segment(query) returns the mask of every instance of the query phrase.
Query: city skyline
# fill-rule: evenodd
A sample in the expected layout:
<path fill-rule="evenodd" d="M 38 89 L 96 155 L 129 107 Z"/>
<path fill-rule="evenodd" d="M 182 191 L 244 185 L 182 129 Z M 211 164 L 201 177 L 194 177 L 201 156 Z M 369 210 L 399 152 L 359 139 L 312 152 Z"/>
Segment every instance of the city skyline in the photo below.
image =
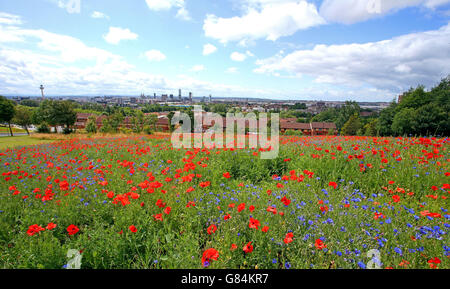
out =
<path fill-rule="evenodd" d="M 0 94 L 40 96 L 40 84 L 45 86 L 45 96 L 91 96 L 114 95 L 120 96 L 173 94 L 176 99 L 181 88 L 185 97 L 192 91 L 194 97 L 251 98 L 286 100 L 360 101 L 389 102 L 408 89 L 421 84 L 431 88 L 449 74 L 450 50 L 450 0 L 404 0 L 400 1 L 370 0 L 312 0 L 308 1 L 282 0 L 231 0 L 227 1 L 185 0 L 135 0 L 132 4 L 121 1 L 49 0 L 32 1 L 18 0 L 0 4 Z"/>

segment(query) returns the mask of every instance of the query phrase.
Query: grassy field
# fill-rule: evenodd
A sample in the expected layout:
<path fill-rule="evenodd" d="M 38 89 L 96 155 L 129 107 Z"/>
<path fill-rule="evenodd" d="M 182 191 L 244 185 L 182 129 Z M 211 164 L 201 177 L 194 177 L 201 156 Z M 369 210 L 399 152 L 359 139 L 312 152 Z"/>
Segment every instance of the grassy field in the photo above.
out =
<path fill-rule="evenodd" d="M 12 127 L 13 133 L 26 133 L 26 130 L 18 128 Z M 10 133 L 9 127 L 0 126 L 0 133 Z"/>
<path fill-rule="evenodd" d="M 48 140 L 35 138 L 28 136 L 16 136 L 12 137 L 0 137 L 0 149 L 13 148 L 13 147 L 22 146 L 34 145 L 38 144 L 49 143 L 53 141 L 54 140 Z"/>
<path fill-rule="evenodd" d="M 271 268 L 278 269 L 301 268 L 341 268 L 360 269 L 369 267 L 403 269 L 450 268 L 449 207 L 449 169 L 448 140 L 428 138 L 316 137 L 282 137 L 279 157 L 273 160 L 260 159 L 261 149 L 177 149 L 172 146 L 168 137 L 163 135 L 150 137 L 134 136 L 62 139 L 46 146 L 33 146 L 0 151 L 0 256 L 0 268 L 65 268 L 74 261 L 66 255 L 71 249 L 81 253 L 81 268 Z"/>

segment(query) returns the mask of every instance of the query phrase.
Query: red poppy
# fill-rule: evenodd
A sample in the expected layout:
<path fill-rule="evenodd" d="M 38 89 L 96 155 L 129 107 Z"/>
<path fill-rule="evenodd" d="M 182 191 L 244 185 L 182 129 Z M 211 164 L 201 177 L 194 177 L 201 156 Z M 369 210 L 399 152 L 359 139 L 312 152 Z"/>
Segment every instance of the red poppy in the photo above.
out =
<path fill-rule="evenodd" d="M 249 224 L 249 228 L 256 229 L 258 229 L 259 225 L 260 227 L 260 223 L 257 219 L 251 218 L 250 218 Z"/>
<path fill-rule="evenodd" d="M 205 265 L 205 262 L 209 262 L 212 260 L 217 260 L 219 257 L 219 253 L 216 249 L 212 248 L 211 248 L 209 249 L 208 249 L 203 252 L 202 261 L 202 265 L 206 266 Z"/>
<path fill-rule="evenodd" d="M 292 232 L 290 232 L 286 234 L 284 241 L 284 243 L 288 244 L 292 242 L 293 240 L 293 236 L 294 236 Z"/>
<path fill-rule="evenodd" d="M 216 232 L 217 228 L 214 224 L 213 224 L 209 226 L 207 230 L 207 233 L 210 235 Z"/>
<path fill-rule="evenodd" d="M 441 260 L 439 258 L 435 257 L 429 260 L 428 261 L 430 268 L 437 268 L 437 265 L 441 263 Z"/>
<path fill-rule="evenodd" d="M 246 244 L 243 248 L 243 251 L 246 253 L 251 253 L 253 250 L 253 246 L 251 245 L 252 241 L 250 241 L 250 242 Z"/>
<path fill-rule="evenodd" d="M 164 211 L 165 214 L 169 215 L 171 211 L 171 207 L 166 207 Z"/>
<path fill-rule="evenodd" d="M 227 178 L 228 180 L 231 176 L 229 172 L 225 172 L 227 173 L 223 173 L 223 177 Z"/>
<path fill-rule="evenodd" d="M 36 224 L 29 226 L 29 230 L 28 228 L 27 233 L 29 236 L 32 236 L 41 231 L 44 231 L 45 229 Z"/>
<path fill-rule="evenodd" d="M 264 226 L 262 229 L 262 232 L 266 233 L 269 229 L 269 227 L 268 226 Z"/>
<path fill-rule="evenodd" d="M 231 246 L 230 250 L 232 251 L 236 249 L 237 249 L 237 245 L 233 243 Z"/>
<path fill-rule="evenodd" d="M 138 232 L 137 231 L 137 228 L 133 225 L 132 224 L 129 228 L 130 231 L 134 233 Z"/>
<path fill-rule="evenodd" d="M 284 196 L 281 200 L 285 206 L 289 206 L 289 205 L 291 202 L 292 201 L 288 199 Z"/>
<path fill-rule="evenodd" d="M 270 206 L 267 208 L 267 212 L 272 212 L 273 214 L 277 214 L 277 209 L 274 207 Z"/>
<path fill-rule="evenodd" d="M 51 223 L 48 224 L 46 228 L 48 230 L 52 230 L 57 227 L 57 225 L 51 222 Z"/>
<path fill-rule="evenodd" d="M 329 182 L 329 186 L 332 186 L 335 190 L 337 187 L 337 183 L 335 182 Z"/>
<path fill-rule="evenodd" d="M 154 219 L 158 221 L 163 221 L 162 214 L 155 214 L 157 215 L 153 215 Z"/>
<path fill-rule="evenodd" d="M 240 212 L 244 210 L 246 205 L 245 203 L 241 203 L 237 208 L 238 212 Z"/>
<path fill-rule="evenodd" d="M 80 229 L 76 226 L 72 224 L 69 227 L 68 225 L 67 231 L 69 235 L 75 235 L 79 230 Z"/>
<path fill-rule="evenodd" d="M 321 250 L 322 250 L 328 246 L 325 244 L 324 243 L 322 240 L 318 239 L 316 239 L 315 244 L 316 249 Z"/>

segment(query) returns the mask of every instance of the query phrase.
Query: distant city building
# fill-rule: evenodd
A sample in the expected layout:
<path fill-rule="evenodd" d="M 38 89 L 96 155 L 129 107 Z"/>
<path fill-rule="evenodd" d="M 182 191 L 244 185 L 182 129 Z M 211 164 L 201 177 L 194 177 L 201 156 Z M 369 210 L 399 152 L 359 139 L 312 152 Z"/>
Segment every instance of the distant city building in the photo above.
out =
<path fill-rule="evenodd" d="M 42 99 L 46 98 L 44 96 L 44 87 L 41 83 L 40 87 L 42 98 Z"/>

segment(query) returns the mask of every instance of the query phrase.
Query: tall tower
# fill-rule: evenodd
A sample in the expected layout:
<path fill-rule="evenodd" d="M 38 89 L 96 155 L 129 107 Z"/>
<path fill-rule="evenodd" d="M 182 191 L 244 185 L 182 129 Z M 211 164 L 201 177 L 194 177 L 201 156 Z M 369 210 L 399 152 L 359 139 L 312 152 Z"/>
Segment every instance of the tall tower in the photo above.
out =
<path fill-rule="evenodd" d="M 44 96 L 44 87 L 41 83 L 40 87 L 42 98 L 43 101 L 45 97 Z"/>
<path fill-rule="evenodd" d="M 181 89 L 179 89 L 179 93 L 178 96 L 180 100 L 182 96 Z"/>
<path fill-rule="evenodd" d="M 189 97 L 191 103 L 192 101 L 192 92 L 189 92 Z"/>

